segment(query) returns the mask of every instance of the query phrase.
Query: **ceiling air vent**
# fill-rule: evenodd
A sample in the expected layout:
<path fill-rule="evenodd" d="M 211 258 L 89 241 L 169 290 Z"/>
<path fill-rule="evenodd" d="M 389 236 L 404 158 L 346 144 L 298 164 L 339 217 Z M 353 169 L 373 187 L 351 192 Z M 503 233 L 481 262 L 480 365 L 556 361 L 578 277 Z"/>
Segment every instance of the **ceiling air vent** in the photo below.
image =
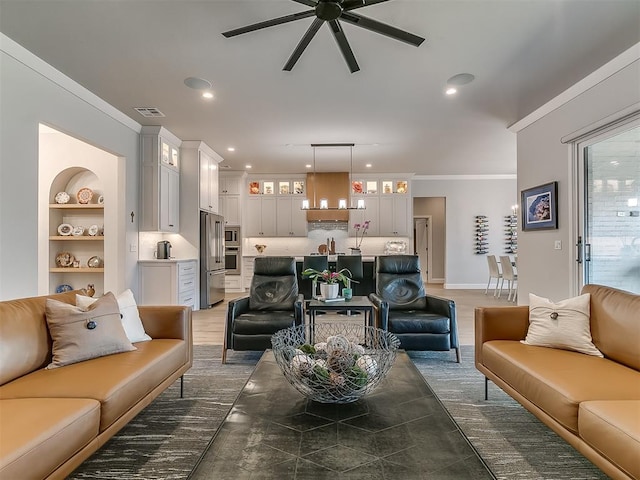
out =
<path fill-rule="evenodd" d="M 158 109 L 154 107 L 134 107 L 134 109 L 144 117 L 148 118 L 165 117 L 165 115 Z"/>

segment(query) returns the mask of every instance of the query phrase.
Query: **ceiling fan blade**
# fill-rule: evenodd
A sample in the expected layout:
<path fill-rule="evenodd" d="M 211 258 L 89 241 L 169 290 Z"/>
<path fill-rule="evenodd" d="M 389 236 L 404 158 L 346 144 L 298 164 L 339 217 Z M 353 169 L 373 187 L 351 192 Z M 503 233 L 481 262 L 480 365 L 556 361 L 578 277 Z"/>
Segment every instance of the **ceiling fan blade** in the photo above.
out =
<path fill-rule="evenodd" d="M 342 28 L 340 24 L 337 20 L 333 20 L 328 23 L 342 53 L 345 60 L 348 65 L 351 72 L 352 73 L 359 71 L 360 69 L 353 53 Z"/>
<path fill-rule="evenodd" d="M 292 0 L 298 3 L 306 5 L 311 7 L 315 7 L 316 6 L 318 2 L 315 0 Z"/>
<path fill-rule="evenodd" d="M 397 28 L 360 15 L 344 11 L 341 16 L 340 19 L 348 22 L 352 24 L 389 37 L 409 44 L 417 47 L 423 43 L 425 39 L 416 35 L 410 33 Z"/>
<path fill-rule="evenodd" d="M 318 31 L 324 22 L 322 19 L 316 18 L 302 38 L 284 66 L 283 70 L 287 71 L 291 71 L 294 66 L 304 51 Z"/>
<path fill-rule="evenodd" d="M 374 4 L 381 3 L 389 1 L 390 0 L 344 0 L 341 5 L 344 11 L 351 10 L 355 9 L 369 6 Z M 293 0 L 296 1 L 298 0 Z"/>
<path fill-rule="evenodd" d="M 315 16 L 315 10 L 306 11 L 284 16 L 250 25 L 222 33 L 227 38 L 262 29 L 281 24 L 287 23 L 301 19 Z"/>

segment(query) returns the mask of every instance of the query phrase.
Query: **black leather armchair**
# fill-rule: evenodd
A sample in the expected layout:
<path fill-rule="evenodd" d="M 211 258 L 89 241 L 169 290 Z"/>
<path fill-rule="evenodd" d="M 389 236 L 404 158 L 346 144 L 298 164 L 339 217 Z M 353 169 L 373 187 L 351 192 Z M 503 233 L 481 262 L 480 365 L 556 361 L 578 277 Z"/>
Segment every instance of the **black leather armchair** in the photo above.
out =
<path fill-rule="evenodd" d="M 242 351 L 249 350 L 263 350 L 271 348 L 271 336 L 279 330 L 303 323 L 303 300 L 302 295 L 298 293 L 298 286 L 295 263 L 295 259 L 291 257 L 256 257 L 254 265 L 254 273 L 251 284 L 249 295 L 229 301 L 226 316 L 224 343 L 222 357 L 222 364 L 226 363 L 226 357 L 227 349 Z"/>
<path fill-rule="evenodd" d="M 400 348 L 408 350 L 448 351 L 455 348 L 457 363 L 461 361 L 457 326 L 455 302 L 450 300 L 426 294 L 420 272 L 418 255 L 390 255 L 376 257 L 376 293 L 368 296 L 374 305 L 377 326 L 395 334 L 400 341 Z"/>

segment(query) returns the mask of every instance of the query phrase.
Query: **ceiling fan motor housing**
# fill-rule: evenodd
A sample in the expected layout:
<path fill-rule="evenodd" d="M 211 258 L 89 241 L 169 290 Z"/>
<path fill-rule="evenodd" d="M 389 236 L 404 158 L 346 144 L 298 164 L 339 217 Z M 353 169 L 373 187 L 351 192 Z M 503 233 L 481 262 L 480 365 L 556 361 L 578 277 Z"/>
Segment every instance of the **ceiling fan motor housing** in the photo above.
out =
<path fill-rule="evenodd" d="M 342 15 L 343 9 L 339 1 L 325 0 L 320 0 L 315 8 L 315 12 L 316 16 L 322 20 L 327 21 L 336 20 Z"/>

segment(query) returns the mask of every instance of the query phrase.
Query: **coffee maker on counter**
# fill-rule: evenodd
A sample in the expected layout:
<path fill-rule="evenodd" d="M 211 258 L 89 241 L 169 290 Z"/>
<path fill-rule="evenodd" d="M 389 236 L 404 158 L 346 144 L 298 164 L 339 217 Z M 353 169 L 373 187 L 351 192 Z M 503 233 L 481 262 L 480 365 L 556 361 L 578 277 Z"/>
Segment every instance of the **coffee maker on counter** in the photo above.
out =
<path fill-rule="evenodd" d="M 156 258 L 159 259 L 170 259 L 171 255 L 170 256 L 171 247 L 172 247 L 170 242 L 165 240 L 166 241 L 160 241 L 157 243 Z"/>

